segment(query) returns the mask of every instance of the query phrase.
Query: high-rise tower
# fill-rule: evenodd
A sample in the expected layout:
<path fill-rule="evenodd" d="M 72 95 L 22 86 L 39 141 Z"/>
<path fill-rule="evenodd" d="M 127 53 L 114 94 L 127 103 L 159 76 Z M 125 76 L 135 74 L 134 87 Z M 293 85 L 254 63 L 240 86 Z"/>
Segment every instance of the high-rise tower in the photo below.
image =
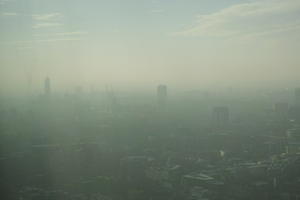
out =
<path fill-rule="evenodd" d="M 229 120 L 229 111 L 228 107 L 222 106 L 218 107 L 215 107 L 213 110 L 213 117 L 212 115 L 213 120 L 213 124 L 214 128 L 221 129 L 226 128 L 228 126 Z"/>
<path fill-rule="evenodd" d="M 158 105 L 160 106 L 164 106 L 166 104 L 167 98 L 167 86 L 165 85 L 159 85 L 157 88 L 157 97 Z"/>
<path fill-rule="evenodd" d="M 119 110 L 119 104 L 117 98 L 113 89 L 112 86 L 108 87 L 107 85 L 106 87 L 106 93 L 108 101 L 108 107 L 111 112 L 115 112 L 115 111 Z"/>
<path fill-rule="evenodd" d="M 295 104 L 296 106 L 300 106 L 300 88 L 296 88 L 295 91 Z"/>

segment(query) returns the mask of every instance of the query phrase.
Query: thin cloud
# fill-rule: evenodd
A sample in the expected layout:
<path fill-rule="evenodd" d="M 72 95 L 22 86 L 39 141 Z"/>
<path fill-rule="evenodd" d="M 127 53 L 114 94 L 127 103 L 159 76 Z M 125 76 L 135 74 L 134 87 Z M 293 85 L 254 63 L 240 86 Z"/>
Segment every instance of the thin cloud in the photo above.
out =
<path fill-rule="evenodd" d="M 277 0 L 264 0 L 248 3 L 237 4 L 232 6 L 210 14 L 197 16 L 196 24 L 184 30 L 175 33 L 172 35 L 211 37 L 228 37 L 239 36 L 243 37 L 252 35 L 255 36 L 274 34 L 284 32 L 294 31 L 296 26 L 297 28 L 300 23 L 300 1 L 294 0 L 287 0 L 283 1 Z"/>
<path fill-rule="evenodd" d="M 88 32 L 82 31 L 75 31 L 73 32 L 67 32 L 57 33 L 54 35 L 59 36 L 74 36 L 77 35 L 75 36 L 84 35 L 88 34 Z"/>
<path fill-rule="evenodd" d="M 62 14 L 58 13 L 51 13 L 49 14 L 38 14 L 32 15 L 32 18 L 35 20 L 40 21 L 44 21 L 57 20 L 63 16 Z"/>
<path fill-rule="evenodd" d="M 14 12 L 5 12 L 1 14 L 4 16 L 17 16 L 18 14 Z"/>
<path fill-rule="evenodd" d="M 56 27 L 63 26 L 63 24 L 61 23 L 38 23 L 34 25 L 33 28 L 36 29 L 43 28 Z"/>
<path fill-rule="evenodd" d="M 35 34 L 32 36 L 41 38 L 49 37 L 47 38 L 52 37 L 59 37 L 57 36 L 61 37 L 74 36 L 81 36 L 86 35 L 89 33 L 85 31 L 75 31 L 71 32 L 65 32 L 49 33 L 41 33 Z"/>
<path fill-rule="evenodd" d="M 51 39 L 39 40 L 35 40 L 35 42 L 41 42 L 39 43 L 48 42 L 52 42 L 67 41 L 79 41 L 83 39 L 81 38 L 55 38 Z"/>

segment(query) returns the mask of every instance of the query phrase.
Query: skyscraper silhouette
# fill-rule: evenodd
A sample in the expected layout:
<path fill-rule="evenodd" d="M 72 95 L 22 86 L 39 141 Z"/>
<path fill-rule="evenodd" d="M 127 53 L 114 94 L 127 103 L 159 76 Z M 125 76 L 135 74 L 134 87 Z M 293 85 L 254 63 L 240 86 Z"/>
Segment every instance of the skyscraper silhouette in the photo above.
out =
<path fill-rule="evenodd" d="M 109 111 L 113 112 L 118 110 L 119 109 L 119 105 L 117 99 L 117 98 L 113 89 L 112 86 L 108 87 L 107 85 L 106 88 L 106 93 L 108 100 L 108 105 Z"/>
<path fill-rule="evenodd" d="M 295 91 L 295 104 L 296 106 L 300 106 L 300 88 L 296 88 Z"/>
<path fill-rule="evenodd" d="M 229 111 L 228 107 L 222 106 L 218 107 L 215 107 L 213 110 L 213 117 L 212 115 L 213 124 L 214 128 L 221 129 L 226 128 L 228 126 L 229 120 Z"/>
<path fill-rule="evenodd" d="M 157 97 L 158 105 L 160 106 L 164 106 L 166 104 L 167 98 L 167 86 L 165 85 L 159 85 L 157 88 Z"/>
<path fill-rule="evenodd" d="M 276 116 L 281 118 L 283 119 L 287 117 L 289 112 L 289 104 L 286 102 L 277 102 L 279 103 L 275 103 L 274 106 L 274 111 Z"/>

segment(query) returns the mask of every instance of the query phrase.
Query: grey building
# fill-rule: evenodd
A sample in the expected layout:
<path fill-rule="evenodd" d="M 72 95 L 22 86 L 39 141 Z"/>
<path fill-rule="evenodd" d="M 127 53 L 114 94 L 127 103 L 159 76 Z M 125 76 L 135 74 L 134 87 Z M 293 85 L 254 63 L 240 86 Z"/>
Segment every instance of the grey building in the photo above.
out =
<path fill-rule="evenodd" d="M 213 127 L 216 128 L 226 128 L 229 123 L 229 111 L 228 107 L 223 106 L 213 107 L 212 119 Z"/>
<path fill-rule="evenodd" d="M 159 106 L 164 106 L 166 104 L 167 98 L 167 86 L 165 85 L 158 85 L 157 90 L 157 101 Z"/>
<path fill-rule="evenodd" d="M 295 91 L 295 105 L 300 106 L 300 88 L 296 88 Z"/>

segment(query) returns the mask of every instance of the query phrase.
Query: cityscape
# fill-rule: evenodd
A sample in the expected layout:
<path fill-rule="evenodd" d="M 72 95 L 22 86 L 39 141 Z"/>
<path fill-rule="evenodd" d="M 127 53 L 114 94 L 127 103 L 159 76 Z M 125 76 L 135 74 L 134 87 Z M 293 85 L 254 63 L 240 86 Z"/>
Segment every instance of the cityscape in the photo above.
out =
<path fill-rule="evenodd" d="M 0 0 L 0 200 L 300 200 L 300 0 Z"/>
<path fill-rule="evenodd" d="M 44 91 L 38 95 L 20 99 L 1 99 L 1 153 L 0 157 L 1 175 L 1 194 L 4 199 L 77 199 L 183 199 L 191 200 L 214 199 L 279 199 L 296 200 L 300 198 L 300 89 L 290 90 L 257 91 L 251 97 L 247 91 L 229 89 L 217 93 L 206 91 L 184 91 L 170 94 L 170 86 L 160 84 L 151 94 L 116 93 L 111 85 L 100 91 L 86 91 L 76 88 L 74 92 L 58 95 L 51 86 L 51 80 L 48 76 L 44 82 Z"/>

